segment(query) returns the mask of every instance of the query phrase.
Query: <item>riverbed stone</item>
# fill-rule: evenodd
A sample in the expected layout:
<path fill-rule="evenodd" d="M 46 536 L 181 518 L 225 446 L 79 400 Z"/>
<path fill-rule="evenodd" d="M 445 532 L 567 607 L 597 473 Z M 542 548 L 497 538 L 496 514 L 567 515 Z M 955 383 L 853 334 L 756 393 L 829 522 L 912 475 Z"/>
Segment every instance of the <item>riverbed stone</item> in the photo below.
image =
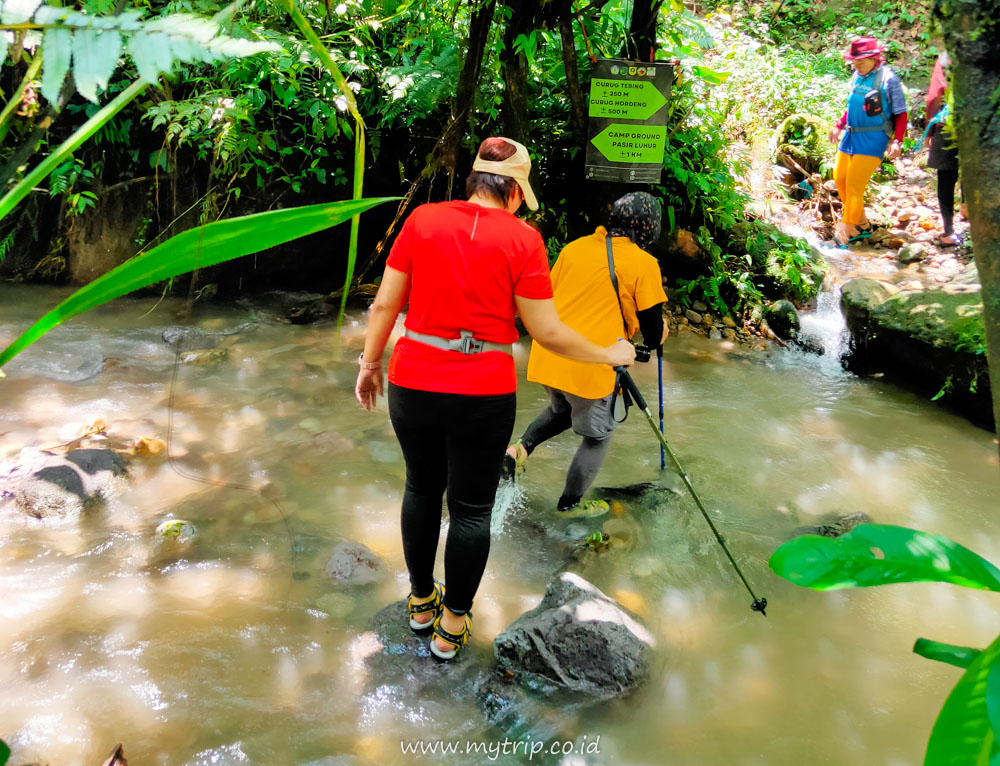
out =
<path fill-rule="evenodd" d="M 697 312 L 703 313 L 708 310 L 708 306 L 703 302 L 699 300 L 692 301 L 692 309 Z"/>
<path fill-rule="evenodd" d="M 874 523 L 871 517 L 861 511 L 847 515 L 830 518 L 819 524 L 798 527 L 792 532 L 792 537 L 810 534 L 833 538 L 846 534 L 860 524 Z"/>
<path fill-rule="evenodd" d="M 638 617 L 578 575 L 566 571 L 549 584 L 540 606 L 521 616 L 494 640 L 494 651 L 500 670 L 511 674 L 524 687 L 540 693 L 550 692 L 553 688 L 569 691 L 587 698 L 607 700 L 629 693 L 639 687 L 648 676 L 655 641 Z"/>
<path fill-rule="evenodd" d="M 900 263 L 908 264 L 920 261 L 930 254 L 929 248 L 924 244 L 920 242 L 904 245 L 899 251 L 897 258 Z"/>
<path fill-rule="evenodd" d="M 61 454 L 45 451 L 26 449 L 12 462 L 0 467 L 0 497 L 13 496 L 15 505 L 25 514 L 37 518 L 75 518 L 86 509 L 108 499 L 117 491 L 122 479 L 127 473 L 127 464 L 124 457 L 110 450 L 100 449 L 77 449 Z"/>
<path fill-rule="evenodd" d="M 369 585 L 382 581 L 386 575 L 386 567 L 380 558 L 369 548 L 361 543 L 350 541 L 346 541 L 338 544 L 326 566 L 326 574 L 332 579 L 342 585 Z"/>
<path fill-rule="evenodd" d="M 857 278 L 845 284 L 842 291 L 841 304 L 850 336 L 849 352 L 843 361 L 849 370 L 862 373 L 884 372 L 929 397 L 942 392 L 941 400 L 953 406 L 977 424 L 993 429 L 993 417 L 989 377 L 985 357 L 985 332 L 981 291 L 966 285 L 947 284 L 935 289 L 900 291 L 872 280 Z"/>
<path fill-rule="evenodd" d="M 691 323 L 696 325 L 700 325 L 703 320 L 703 316 L 700 314 L 688 308 L 685 312 L 685 318 Z"/>
<path fill-rule="evenodd" d="M 776 335 L 786 340 L 793 340 L 798 337 L 800 326 L 799 316 L 794 304 L 787 300 L 779 300 L 768 306 L 764 313 L 764 319 Z"/>

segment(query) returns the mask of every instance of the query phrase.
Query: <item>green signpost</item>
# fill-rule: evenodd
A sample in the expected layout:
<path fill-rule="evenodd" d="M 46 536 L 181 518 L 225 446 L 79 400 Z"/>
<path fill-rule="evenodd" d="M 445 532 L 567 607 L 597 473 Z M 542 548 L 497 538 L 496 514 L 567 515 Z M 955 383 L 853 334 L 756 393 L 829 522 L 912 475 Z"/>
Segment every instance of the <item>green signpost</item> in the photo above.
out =
<path fill-rule="evenodd" d="M 674 75 L 673 62 L 634 62 L 612 59 L 599 59 L 594 66 L 590 92 L 588 141 L 586 155 L 586 178 L 593 180 L 644 183 L 659 183 L 666 140 L 667 106 Z"/>

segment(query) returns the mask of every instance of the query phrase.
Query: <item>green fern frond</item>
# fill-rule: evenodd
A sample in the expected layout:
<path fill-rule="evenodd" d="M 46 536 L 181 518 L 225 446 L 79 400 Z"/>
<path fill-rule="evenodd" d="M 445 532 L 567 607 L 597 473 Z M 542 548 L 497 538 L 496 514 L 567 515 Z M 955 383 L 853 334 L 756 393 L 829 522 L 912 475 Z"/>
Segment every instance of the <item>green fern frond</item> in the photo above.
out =
<path fill-rule="evenodd" d="M 253 41 L 220 33 L 219 15 L 212 19 L 181 13 L 145 21 L 138 10 L 128 9 L 115 16 L 99 16 L 46 4 L 37 0 L 0 3 L 0 30 L 14 26 L 23 29 L 27 26 L 41 31 L 44 60 L 42 71 L 42 92 L 48 100 L 55 102 L 67 74 L 71 71 L 77 91 L 90 101 L 97 102 L 97 90 L 106 88 L 124 48 L 133 59 L 141 79 L 154 84 L 160 73 L 170 72 L 175 62 L 192 63 L 217 61 L 225 58 L 250 56 L 263 52 L 279 52 L 283 48 L 274 41 Z"/>

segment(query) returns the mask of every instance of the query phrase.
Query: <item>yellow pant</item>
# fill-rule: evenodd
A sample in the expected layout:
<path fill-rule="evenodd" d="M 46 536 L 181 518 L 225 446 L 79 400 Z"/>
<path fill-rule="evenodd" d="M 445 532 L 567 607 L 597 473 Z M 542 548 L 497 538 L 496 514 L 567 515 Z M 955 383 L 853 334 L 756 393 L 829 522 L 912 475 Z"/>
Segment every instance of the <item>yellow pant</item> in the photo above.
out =
<path fill-rule="evenodd" d="M 849 155 L 839 151 L 834 172 L 834 179 L 842 204 L 842 223 L 857 227 L 865 219 L 864 202 L 864 195 L 867 184 L 881 162 L 881 158 L 864 155 Z"/>

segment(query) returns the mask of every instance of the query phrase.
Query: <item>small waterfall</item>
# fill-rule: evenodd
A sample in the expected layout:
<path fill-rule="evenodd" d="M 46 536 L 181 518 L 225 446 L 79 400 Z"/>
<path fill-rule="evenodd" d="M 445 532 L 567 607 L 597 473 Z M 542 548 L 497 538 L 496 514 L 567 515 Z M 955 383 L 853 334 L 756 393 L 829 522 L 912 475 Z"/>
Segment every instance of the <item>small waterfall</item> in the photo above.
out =
<path fill-rule="evenodd" d="M 800 313 L 801 334 L 813 346 L 822 350 L 823 355 L 838 359 L 846 353 L 848 338 L 845 322 L 840 306 L 841 284 L 835 284 L 831 290 L 827 282 L 818 296 L 816 310 Z"/>

